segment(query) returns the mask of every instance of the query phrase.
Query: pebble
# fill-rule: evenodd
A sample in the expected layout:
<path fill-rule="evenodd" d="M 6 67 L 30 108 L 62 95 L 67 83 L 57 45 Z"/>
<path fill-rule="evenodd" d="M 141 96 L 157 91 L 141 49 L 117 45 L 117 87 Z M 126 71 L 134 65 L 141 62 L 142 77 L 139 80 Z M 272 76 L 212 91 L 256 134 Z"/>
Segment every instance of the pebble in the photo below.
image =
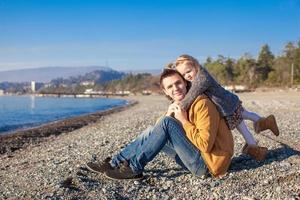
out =
<path fill-rule="evenodd" d="M 283 162 L 279 164 L 281 167 L 287 168 L 291 166 L 291 163 L 285 162 Z"/>
<path fill-rule="evenodd" d="M 276 192 L 279 193 L 281 192 L 281 187 L 279 186 L 277 187 L 276 188 Z"/>
<path fill-rule="evenodd" d="M 255 200 L 255 198 L 246 196 L 245 196 L 241 199 L 246 200 Z"/>

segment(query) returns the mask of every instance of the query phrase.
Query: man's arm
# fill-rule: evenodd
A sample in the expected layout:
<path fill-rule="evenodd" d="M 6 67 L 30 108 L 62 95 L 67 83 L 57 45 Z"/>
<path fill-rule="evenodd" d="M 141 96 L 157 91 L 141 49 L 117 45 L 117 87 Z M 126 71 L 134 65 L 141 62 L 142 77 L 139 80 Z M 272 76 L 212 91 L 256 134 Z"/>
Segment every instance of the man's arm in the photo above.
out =
<path fill-rule="evenodd" d="M 200 68 L 197 73 L 194 79 L 191 84 L 192 84 L 191 87 L 185 97 L 181 102 L 182 108 L 185 110 L 187 110 L 197 97 L 202 94 L 210 86 L 210 82 L 208 77 L 205 72 L 204 69 Z"/>
<path fill-rule="evenodd" d="M 215 140 L 217 133 L 220 118 L 219 114 L 214 105 L 208 98 L 204 98 L 206 99 L 200 99 L 193 108 L 193 112 L 195 112 L 195 119 L 189 119 L 193 121 L 191 122 L 187 122 L 183 124 L 184 129 L 186 133 L 186 135 L 195 146 L 202 152 L 210 152 L 215 142 Z"/>

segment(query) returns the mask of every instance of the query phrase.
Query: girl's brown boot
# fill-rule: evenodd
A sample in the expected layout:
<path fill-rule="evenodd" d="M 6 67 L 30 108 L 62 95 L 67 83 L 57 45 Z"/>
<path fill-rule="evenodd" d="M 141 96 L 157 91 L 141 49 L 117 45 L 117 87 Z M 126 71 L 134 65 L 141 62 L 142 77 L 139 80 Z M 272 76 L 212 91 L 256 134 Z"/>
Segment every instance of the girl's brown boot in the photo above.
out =
<path fill-rule="evenodd" d="M 262 131 L 269 129 L 273 132 L 274 135 L 278 136 L 279 134 L 279 130 L 277 125 L 276 120 L 274 115 L 269 115 L 268 117 L 264 118 L 262 118 L 258 121 L 254 123 L 254 129 L 256 133 L 260 133 Z"/>
<path fill-rule="evenodd" d="M 242 151 L 245 154 L 247 154 L 254 158 L 255 160 L 260 161 L 264 160 L 266 156 L 267 152 L 268 151 L 266 147 L 260 147 L 255 145 L 251 145 L 245 144 Z"/>

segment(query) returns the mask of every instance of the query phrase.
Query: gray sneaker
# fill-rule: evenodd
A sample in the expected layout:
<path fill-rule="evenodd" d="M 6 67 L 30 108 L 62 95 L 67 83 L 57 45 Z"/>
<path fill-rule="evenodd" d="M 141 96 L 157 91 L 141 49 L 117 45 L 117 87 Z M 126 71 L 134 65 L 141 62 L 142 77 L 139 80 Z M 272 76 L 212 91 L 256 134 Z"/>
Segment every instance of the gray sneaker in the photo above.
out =
<path fill-rule="evenodd" d="M 110 179 L 117 180 L 125 180 L 123 179 L 130 180 L 138 180 L 143 178 L 143 174 L 141 173 L 137 173 L 133 172 L 129 165 L 127 161 L 125 161 L 118 166 L 118 167 L 111 169 L 105 171 L 105 175 Z"/>
<path fill-rule="evenodd" d="M 103 173 L 107 170 L 113 169 L 114 168 L 110 165 L 109 161 L 110 163 L 111 158 L 109 157 L 104 160 L 99 162 L 90 162 L 86 163 L 86 168 L 91 171 L 97 173 Z"/>

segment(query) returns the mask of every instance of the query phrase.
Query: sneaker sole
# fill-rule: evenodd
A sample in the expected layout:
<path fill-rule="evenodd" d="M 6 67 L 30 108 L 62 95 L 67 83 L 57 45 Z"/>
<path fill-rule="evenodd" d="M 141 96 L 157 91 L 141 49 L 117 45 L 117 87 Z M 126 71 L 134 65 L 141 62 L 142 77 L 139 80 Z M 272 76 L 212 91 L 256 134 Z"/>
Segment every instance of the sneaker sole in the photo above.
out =
<path fill-rule="evenodd" d="M 120 179 L 110 177 L 105 173 L 104 173 L 107 178 L 111 180 L 140 180 L 144 178 L 144 176 L 134 178 Z"/>
<path fill-rule="evenodd" d="M 103 173 L 105 172 L 101 172 L 94 170 L 91 168 L 86 164 L 87 165 L 85 165 L 88 170 L 93 172 L 96 173 L 101 174 L 99 173 Z"/>
<path fill-rule="evenodd" d="M 274 130 L 271 130 L 275 136 L 279 136 L 279 131 L 275 116 L 273 115 L 271 115 L 272 120 L 275 125 L 274 129 L 275 128 Z"/>

